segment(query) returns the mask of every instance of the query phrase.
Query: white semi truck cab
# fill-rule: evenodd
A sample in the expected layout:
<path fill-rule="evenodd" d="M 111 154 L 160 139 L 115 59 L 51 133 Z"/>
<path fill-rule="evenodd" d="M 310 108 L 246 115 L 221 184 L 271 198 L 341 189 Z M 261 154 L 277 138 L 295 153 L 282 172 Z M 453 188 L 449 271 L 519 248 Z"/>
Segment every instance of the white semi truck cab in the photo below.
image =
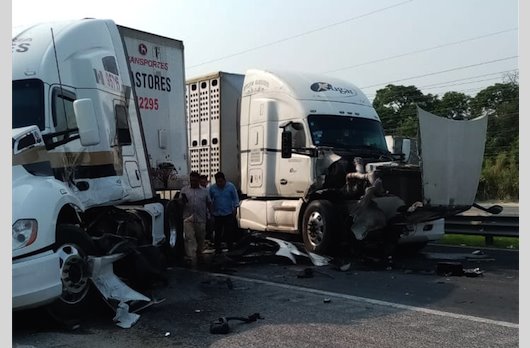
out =
<path fill-rule="evenodd" d="M 49 303 L 58 308 L 75 310 L 84 303 L 90 287 L 87 256 L 111 254 L 117 242 L 110 239 L 110 235 L 142 245 L 162 246 L 167 244 L 176 227 L 175 222 L 168 218 L 168 203 L 157 196 L 156 190 L 179 189 L 188 174 L 187 146 L 185 112 L 183 45 L 180 41 L 116 25 L 112 20 L 85 19 L 76 21 L 38 24 L 15 34 L 12 40 L 12 163 L 13 309 L 27 308 Z"/>
<path fill-rule="evenodd" d="M 301 234 L 307 250 L 315 252 L 335 252 L 345 239 L 360 244 L 384 241 L 422 243 L 443 237 L 443 217 L 469 209 L 473 203 L 479 179 L 485 139 L 486 121 L 484 117 L 470 121 L 455 121 L 436 116 L 419 109 L 421 146 L 420 163 L 415 165 L 406 162 L 404 156 L 389 153 L 383 128 L 377 113 L 361 90 L 349 82 L 325 76 L 304 73 L 250 70 L 244 75 L 221 72 L 187 80 L 187 95 L 191 167 L 211 177 L 219 169 L 240 186 L 242 195 L 238 218 L 240 228 L 258 231 Z"/>

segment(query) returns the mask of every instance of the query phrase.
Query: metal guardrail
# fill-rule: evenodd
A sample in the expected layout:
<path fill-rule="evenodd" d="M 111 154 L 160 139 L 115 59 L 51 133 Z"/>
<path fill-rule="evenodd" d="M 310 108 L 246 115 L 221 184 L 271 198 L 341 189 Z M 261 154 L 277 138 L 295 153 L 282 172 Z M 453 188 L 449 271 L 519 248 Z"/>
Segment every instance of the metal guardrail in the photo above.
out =
<path fill-rule="evenodd" d="M 487 246 L 493 244 L 493 237 L 519 237 L 519 216 L 469 216 L 457 215 L 445 219 L 445 232 L 448 234 L 457 234 L 468 235 L 485 236 Z"/>

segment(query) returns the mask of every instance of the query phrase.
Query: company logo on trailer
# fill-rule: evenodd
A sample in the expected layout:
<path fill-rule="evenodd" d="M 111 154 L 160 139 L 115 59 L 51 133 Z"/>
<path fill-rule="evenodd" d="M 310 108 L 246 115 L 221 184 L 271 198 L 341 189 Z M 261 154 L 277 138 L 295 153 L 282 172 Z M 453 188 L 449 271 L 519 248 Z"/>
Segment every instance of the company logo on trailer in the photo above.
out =
<path fill-rule="evenodd" d="M 341 94 L 345 94 L 356 95 L 357 93 L 353 90 L 340 87 L 336 87 L 330 84 L 331 83 L 321 82 L 315 82 L 310 87 L 312 91 L 319 92 L 333 91 L 338 92 Z"/>
<path fill-rule="evenodd" d="M 138 50 L 141 55 L 146 55 L 148 50 L 146 45 L 142 43 L 140 45 L 139 43 Z"/>

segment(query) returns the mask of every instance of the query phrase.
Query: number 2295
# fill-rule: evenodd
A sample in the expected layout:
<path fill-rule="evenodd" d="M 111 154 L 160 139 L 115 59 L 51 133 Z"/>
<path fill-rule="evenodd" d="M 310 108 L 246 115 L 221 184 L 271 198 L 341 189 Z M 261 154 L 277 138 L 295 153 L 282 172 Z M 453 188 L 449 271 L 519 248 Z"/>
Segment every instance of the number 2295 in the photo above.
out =
<path fill-rule="evenodd" d="M 141 109 L 154 110 L 158 110 L 159 107 L 158 98 L 140 97 L 138 97 L 139 104 L 139 108 Z"/>

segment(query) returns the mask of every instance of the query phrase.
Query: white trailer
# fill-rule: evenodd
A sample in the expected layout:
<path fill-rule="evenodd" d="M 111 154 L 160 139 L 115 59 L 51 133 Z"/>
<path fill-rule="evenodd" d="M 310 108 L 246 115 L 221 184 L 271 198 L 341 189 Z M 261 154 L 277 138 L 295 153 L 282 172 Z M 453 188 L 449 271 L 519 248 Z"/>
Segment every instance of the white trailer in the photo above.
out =
<path fill-rule="evenodd" d="M 207 175 L 212 182 L 215 172 L 222 171 L 227 178 L 239 187 L 241 171 L 239 153 L 239 115 L 240 111 L 239 104 L 244 75 L 219 72 L 196 79 L 186 81 L 186 97 L 189 153 L 191 170 Z"/>

